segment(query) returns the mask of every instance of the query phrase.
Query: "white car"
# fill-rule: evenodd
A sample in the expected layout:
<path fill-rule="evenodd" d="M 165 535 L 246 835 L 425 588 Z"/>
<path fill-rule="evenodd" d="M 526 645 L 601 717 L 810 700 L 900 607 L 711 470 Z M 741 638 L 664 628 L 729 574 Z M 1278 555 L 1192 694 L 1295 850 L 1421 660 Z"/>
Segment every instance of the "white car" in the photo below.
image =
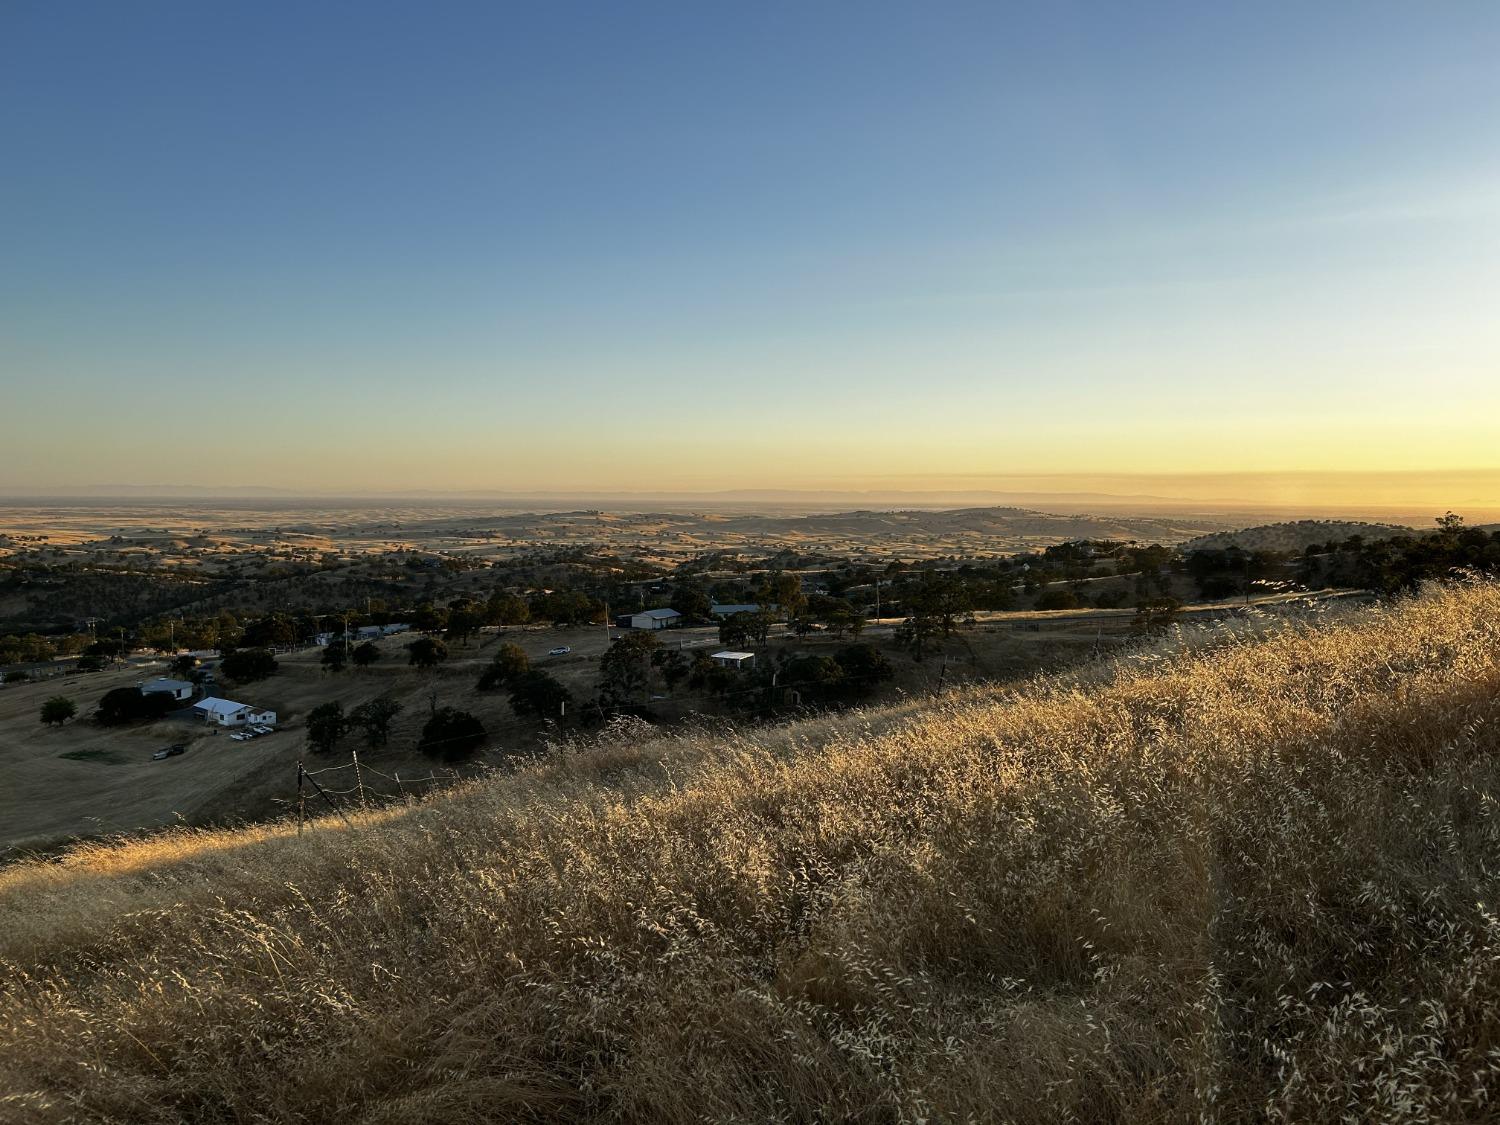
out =
<path fill-rule="evenodd" d="M 254 736 L 244 732 L 236 732 L 229 735 L 230 739 L 238 741 L 250 741 Z"/>
<path fill-rule="evenodd" d="M 550 656 L 557 656 L 566 655 L 572 652 L 570 646 L 558 646 L 550 650 L 548 654 Z"/>
<path fill-rule="evenodd" d="M 262 735 L 269 735 L 274 733 L 274 728 L 263 725 L 258 725 L 250 728 L 255 734 Z"/>

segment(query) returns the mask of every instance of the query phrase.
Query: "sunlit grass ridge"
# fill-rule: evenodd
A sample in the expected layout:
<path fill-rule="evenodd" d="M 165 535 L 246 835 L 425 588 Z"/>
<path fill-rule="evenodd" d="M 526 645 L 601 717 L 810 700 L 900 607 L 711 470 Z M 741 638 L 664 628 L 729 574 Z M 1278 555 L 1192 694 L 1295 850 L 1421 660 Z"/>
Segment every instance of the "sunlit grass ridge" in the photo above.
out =
<path fill-rule="evenodd" d="M 1482 1119 L 1500 1066 L 1500 756 L 1500 587 L 1475 583 L 1396 606 L 1011 692 L 985 691 L 771 730 L 618 744 L 557 759 L 358 826 L 171 834 L 0 872 L 0 1116 L 19 1121 L 340 1120 L 390 1122 L 609 1117 L 631 1120 L 893 1120 Z"/>

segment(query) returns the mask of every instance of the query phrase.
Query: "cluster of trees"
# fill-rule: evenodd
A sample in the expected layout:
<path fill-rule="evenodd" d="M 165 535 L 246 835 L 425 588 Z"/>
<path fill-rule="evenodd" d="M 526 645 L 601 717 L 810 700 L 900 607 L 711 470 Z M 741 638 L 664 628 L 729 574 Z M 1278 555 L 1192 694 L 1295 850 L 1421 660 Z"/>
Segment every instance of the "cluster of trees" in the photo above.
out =
<path fill-rule="evenodd" d="M 1245 594 L 1256 583 L 1278 578 L 1284 574 L 1289 556 L 1285 553 L 1267 550 L 1246 551 L 1235 546 L 1225 549 L 1196 550 L 1187 554 L 1183 561 L 1183 569 L 1194 582 L 1201 598 L 1216 600 Z"/>
<path fill-rule="evenodd" d="M 101 699 L 93 717 L 98 724 L 109 726 L 151 721 L 161 718 L 178 706 L 178 702 L 169 695 L 162 693 L 144 694 L 136 687 L 121 687 L 107 692 Z"/>
<path fill-rule="evenodd" d="M 356 646 L 342 639 L 338 639 L 330 642 L 324 649 L 320 659 L 322 665 L 326 670 L 337 673 L 343 670 L 348 664 L 353 663 L 356 668 L 367 669 L 381 658 L 380 648 L 371 642 L 364 642 Z"/>
<path fill-rule="evenodd" d="M 1337 543 L 1309 546 L 1297 566 L 1298 579 L 1309 585 L 1353 586 L 1390 594 L 1413 590 L 1425 582 L 1444 579 L 1461 572 L 1500 575 L 1500 530 L 1492 531 L 1466 526 L 1462 517 L 1450 513 L 1438 519 L 1436 529 L 1426 534 L 1368 541 L 1357 534 Z"/>
<path fill-rule="evenodd" d="M 483 670 L 476 684 L 477 691 L 485 692 L 508 688 L 510 706 L 517 716 L 556 719 L 564 717 L 567 705 L 572 702 L 572 695 L 562 683 L 546 672 L 533 667 L 528 656 L 518 645 L 507 642 L 498 647 L 491 661 Z"/>
<path fill-rule="evenodd" d="M 29 633 L 0 636 L 0 665 L 48 662 L 59 656 L 73 655 L 82 651 L 89 643 L 85 634 L 68 634 L 51 638 L 30 631 Z"/>
<path fill-rule="evenodd" d="M 279 667 L 277 660 L 268 650 L 261 648 L 248 648 L 225 651 L 219 663 L 219 670 L 224 677 L 237 683 L 248 683 L 266 679 L 275 674 Z"/>
<path fill-rule="evenodd" d="M 792 702 L 804 706 L 823 706 L 847 704 L 866 697 L 879 685 L 893 677 L 894 670 L 881 652 L 869 644 L 856 644 L 841 648 L 831 655 L 802 654 L 790 657 L 782 663 L 776 683 L 784 691 L 793 692 Z"/>
<path fill-rule="evenodd" d="M 905 580 L 896 588 L 906 618 L 896 632 L 894 640 L 897 646 L 910 653 L 914 661 L 921 662 L 937 639 L 947 640 L 957 631 L 960 621 L 974 609 L 972 589 L 957 575 L 948 573 L 924 572 Z"/>
<path fill-rule="evenodd" d="M 340 702 L 334 701 L 320 705 L 309 712 L 306 724 L 308 745 L 315 753 L 326 754 L 332 752 L 344 737 L 354 731 L 361 732 L 368 746 L 374 748 L 388 743 L 392 723 L 403 709 L 401 703 L 387 695 L 380 695 L 357 706 L 346 713 Z"/>

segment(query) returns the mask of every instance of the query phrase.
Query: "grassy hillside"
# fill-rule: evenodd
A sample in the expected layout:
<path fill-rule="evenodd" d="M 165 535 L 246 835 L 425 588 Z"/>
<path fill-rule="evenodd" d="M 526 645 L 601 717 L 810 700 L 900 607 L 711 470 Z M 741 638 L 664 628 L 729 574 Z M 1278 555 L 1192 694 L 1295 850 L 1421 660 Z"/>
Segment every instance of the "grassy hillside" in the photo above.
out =
<path fill-rule="evenodd" d="M 1253 551 L 1265 550 L 1291 552 L 1300 552 L 1311 546 L 1343 541 L 1357 535 L 1370 542 L 1396 537 L 1413 535 L 1413 529 L 1405 526 L 1354 521 L 1307 519 L 1212 533 L 1192 539 L 1182 545 L 1183 550 L 1224 550 L 1235 547 Z"/>
<path fill-rule="evenodd" d="M 0 1119 L 23 1121 L 919 1120 L 1111 1121 L 1488 1119 L 1500 1055 L 1500 587 L 1482 584 L 1187 655 L 1140 658 L 1096 675 L 752 733 L 634 742 L 571 755 L 358 825 L 175 833 L 0 871 Z"/>

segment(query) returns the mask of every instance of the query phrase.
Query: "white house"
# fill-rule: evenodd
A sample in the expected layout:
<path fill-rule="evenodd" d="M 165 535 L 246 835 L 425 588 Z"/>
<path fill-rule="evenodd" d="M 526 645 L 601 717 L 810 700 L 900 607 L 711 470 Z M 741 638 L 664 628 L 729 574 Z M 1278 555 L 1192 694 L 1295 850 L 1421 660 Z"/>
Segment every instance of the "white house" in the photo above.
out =
<path fill-rule="evenodd" d="M 754 660 L 754 654 L 749 652 L 726 650 L 711 654 L 710 659 L 721 666 L 738 669 L 750 666 Z"/>
<path fill-rule="evenodd" d="M 202 714 L 206 722 L 213 722 L 225 727 L 237 727 L 249 725 L 274 725 L 278 719 L 275 711 L 256 708 L 252 706 L 217 697 L 208 697 L 194 704 L 193 708 Z"/>
<path fill-rule="evenodd" d="M 177 701 L 185 701 L 191 699 L 194 692 L 194 685 L 190 682 L 161 677 L 139 684 L 139 690 L 142 695 L 155 694 L 165 694 Z"/>
<path fill-rule="evenodd" d="M 683 615 L 674 609 L 654 609 L 631 615 L 630 620 L 631 627 L 637 629 L 660 629 L 668 627 L 677 623 Z"/>

